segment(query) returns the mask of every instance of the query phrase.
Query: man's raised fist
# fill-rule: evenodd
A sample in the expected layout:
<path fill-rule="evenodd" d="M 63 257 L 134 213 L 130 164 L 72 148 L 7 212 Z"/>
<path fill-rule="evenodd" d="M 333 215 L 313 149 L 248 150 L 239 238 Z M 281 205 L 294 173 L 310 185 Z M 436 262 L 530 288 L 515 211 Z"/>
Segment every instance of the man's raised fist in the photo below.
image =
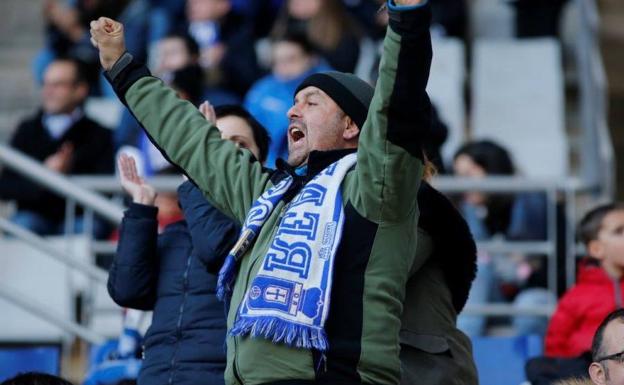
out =
<path fill-rule="evenodd" d="M 122 24 L 106 17 L 101 17 L 96 20 L 90 22 L 91 43 L 99 50 L 100 61 L 102 66 L 105 70 L 110 70 L 117 60 L 122 56 L 125 51 L 124 29 Z"/>

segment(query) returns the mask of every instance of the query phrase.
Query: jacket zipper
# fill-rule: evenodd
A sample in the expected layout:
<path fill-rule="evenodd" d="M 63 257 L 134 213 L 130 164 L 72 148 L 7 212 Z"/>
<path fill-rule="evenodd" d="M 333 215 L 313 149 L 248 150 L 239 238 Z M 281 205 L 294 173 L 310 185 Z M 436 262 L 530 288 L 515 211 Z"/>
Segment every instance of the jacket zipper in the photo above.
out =
<path fill-rule="evenodd" d="M 187 259 L 186 269 L 184 273 L 183 280 L 183 293 L 182 303 L 180 304 L 178 320 L 177 321 L 175 334 L 176 338 L 176 344 L 172 358 L 170 364 L 170 374 L 168 382 L 169 385 L 173 385 L 173 380 L 176 362 L 177 351 L 179 347 L 181 338 L 181 326 L 184 310 L 185 304 L 188 294 L 188 277 L 192 258 L 191 253 Z"/>

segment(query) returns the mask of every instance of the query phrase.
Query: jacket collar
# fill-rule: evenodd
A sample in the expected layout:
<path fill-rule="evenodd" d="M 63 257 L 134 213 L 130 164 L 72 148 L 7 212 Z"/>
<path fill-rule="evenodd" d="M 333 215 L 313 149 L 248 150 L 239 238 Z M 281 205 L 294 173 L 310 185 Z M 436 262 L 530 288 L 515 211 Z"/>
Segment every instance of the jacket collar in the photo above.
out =
<path fill-rule="evenodd" d="M 336 161 L 349 154 L 356 152 L 358 149 L 336 149 L 338 150 L 318 151 L 314 151 L 310 152 L 307 164 L 307 173 L 301 176 L 296 173 L 296 168 L 291 166 L 285 161 L 282 159 L 277 159 L 276 164 L 278 170 L 283 171 L 287 173 L 297 180 L 297 179 L 307 181 L 315 176 L 328 166 Z"/>

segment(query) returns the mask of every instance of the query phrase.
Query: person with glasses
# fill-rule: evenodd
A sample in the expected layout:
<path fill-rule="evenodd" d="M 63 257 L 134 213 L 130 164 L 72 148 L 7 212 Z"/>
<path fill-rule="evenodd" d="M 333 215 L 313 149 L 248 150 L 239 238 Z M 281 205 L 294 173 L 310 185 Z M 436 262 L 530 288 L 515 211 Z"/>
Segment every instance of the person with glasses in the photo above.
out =
<path fill-rule="evenodd" d="M 595 385 L 613 385 L 624 384 L 624 309 L 617 309 L 609 314 L 599 326 L 593 339 L 592 348 L 592 359 L 593 361 L 589 367 L 589 374 L 592 381 Z"/>

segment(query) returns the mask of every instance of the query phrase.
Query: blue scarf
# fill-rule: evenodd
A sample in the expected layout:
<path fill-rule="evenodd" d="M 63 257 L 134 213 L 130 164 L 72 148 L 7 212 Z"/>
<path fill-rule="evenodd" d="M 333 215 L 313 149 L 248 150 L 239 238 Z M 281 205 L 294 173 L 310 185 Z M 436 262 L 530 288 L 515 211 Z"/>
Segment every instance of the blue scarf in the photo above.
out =
<path fill-rule="evenodd" d="M 308 182 L 292 201 L 286 207 L 273 240 L 258 272 L 241 303 L 238 316 L 230 333 L 234 335 L 247 335 L 269 339 L 276 343 L 283 343 L 295 347 L 327 351 L 328 344 L 324 326 L 328 314 L 335 254 L 340 242 L 344 220 L 342 195 L 340 187 L 346 173 L 356 163 L 356 154 L 350 154 L 330 165 Z M 231 294 L 237 262 L 249 248 L 276 206 L 292 183 L 292 178 L 288 177 L 264 193 L 254 204 L 249 212 L 238 241 L 228 256 L 219 274 L 217 294 L 222 300 Z"/>

